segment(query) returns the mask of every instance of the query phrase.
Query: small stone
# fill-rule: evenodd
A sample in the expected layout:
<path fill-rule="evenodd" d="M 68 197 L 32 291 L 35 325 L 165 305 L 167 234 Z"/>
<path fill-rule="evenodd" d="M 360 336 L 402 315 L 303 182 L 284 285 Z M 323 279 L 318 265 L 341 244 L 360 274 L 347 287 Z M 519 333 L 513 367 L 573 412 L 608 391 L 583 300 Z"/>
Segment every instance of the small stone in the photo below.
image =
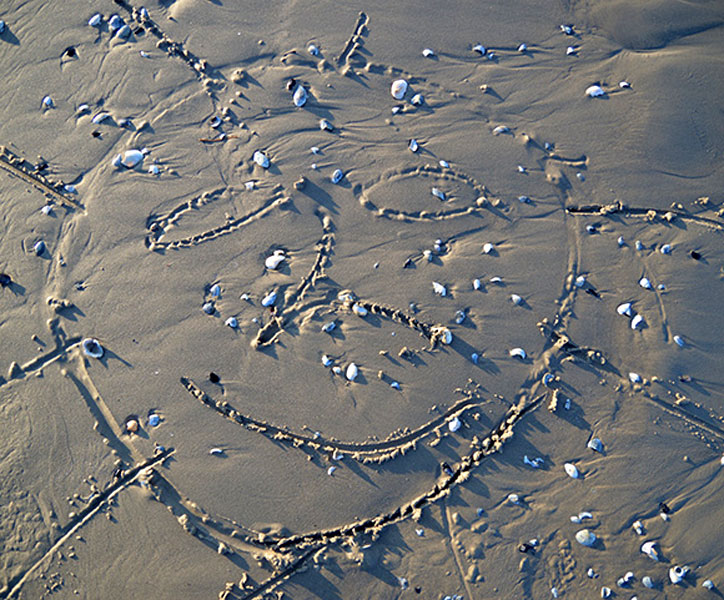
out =
<path fill-rule="evenodd" d="M 211 302 L 207 302 L 203 304 L 202 309 L 206 314 L 211 315 L 215 312 L 215 307 L 213 303 Z"/>

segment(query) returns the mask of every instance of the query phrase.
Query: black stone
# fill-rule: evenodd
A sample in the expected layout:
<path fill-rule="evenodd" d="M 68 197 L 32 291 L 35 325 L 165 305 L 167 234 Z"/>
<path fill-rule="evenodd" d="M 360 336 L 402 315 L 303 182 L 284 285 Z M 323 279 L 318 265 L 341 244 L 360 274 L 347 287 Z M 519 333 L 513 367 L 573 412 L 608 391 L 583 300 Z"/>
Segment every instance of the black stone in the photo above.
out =
<path fill-rule="evenodd" d="M 288 91 L 292 91 L 296 86 L 297 82 L 294 78 L 292 78 L 287 82 L 286 87 Z"/>
<path fill-rule="evenodd" d="M 670 507 L 665 503 L 664 502 L 660 502 L 658 507 L 660 512 L 661 513 L 665 514 L 669 514 L 671 511 Z"/>
<path fill-rule="evenodd" d="M 693 249 L 690 253 L 690 255 L 693 259 L 698 260 L 699 260 L 703 257 L 702 256 L 698 251 L 694 250 Z"/>
<path fill-rule="evenodd" d="M 518 551 L 522 553 L 534 552 L 534 549 L 532 545 L 528 543 L 523 543 L 518 546 Z"/>
<path fill-rule="evenodd" d="M 101 132 L 96 130 L 94 131 L 93 131 L 91 135 L 95 138 L 100 138 L 101 136 Z"/>
<path fill-rule="evenodd" d="M 12 281 L 12 280 L 10 276 L 4 273 L 0 273 L 0 287 L 5 287 L 9 285 Z"/>
<path fill-rule="evenodd" d="M 419 586 L 416 586 L 414 589 L 414 591 L 418 594 L 420 594 L 422 590 L 423 589 Z"/>
<path fill-rule="evenodd" d="M 77 52 L 75 48 L 76 47 L 70 46 L 64 50 L 63 55 L 68 57 L 71 58 L 77 57 Z"/>
<path fill-rule="evenodd" d="M 213 383 L 216 384 L 220 382 L 220 378 L 219 375 L 214 372 L 210 372 L 209 376 L 209 380 Z"/>

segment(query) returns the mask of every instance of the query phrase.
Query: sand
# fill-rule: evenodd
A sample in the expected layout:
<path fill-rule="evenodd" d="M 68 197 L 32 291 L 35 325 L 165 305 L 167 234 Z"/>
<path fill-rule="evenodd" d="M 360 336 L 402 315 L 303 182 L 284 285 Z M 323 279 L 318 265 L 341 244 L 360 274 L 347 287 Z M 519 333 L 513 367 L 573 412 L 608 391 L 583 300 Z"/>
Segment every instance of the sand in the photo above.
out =
<path fill-rule="evenodd" d="M 179 1 L 138 5 L 73 1 L 4 5 L 0 50 L 3 99 L 0 168 L 0 271 L 12 279 L 0 292 L 0 598 L 549 598 L 597 598 L 606 585 L 622 598 L 703 598 L 722 594 L 701 586 L 708 579 L 723 590 L 724 314 L 724 230 L 723 5 L 715 2 L 630 2 L 338 3 Z M 114 157 L 134 148 L 146 154 L 135 168 L 114 167 Z M 128 39 L 112 38 L 108 20 L 116 13 L 132 28 Z M 645 321 L 636 329 L 615 308 L 626 301 Z M 101 359 L 85 356 L 81 341 L 96 338 L 105 351 Z M 389 86 L 400 77 L 410 85 L 403 100 L 394 100 Z M 651 561 L 639 547 L 654 539 L 663 560 Z M 304 107 L 293 106 L 292 92 L 301 84 L 309 95 Z M 668 578 L 674 564 L 691 569 L 679 585 Z M 574 539 L 583 527 L 597 536 L 591 548 Z M 276 250 L 286 257 L 275 271 L 264 266 Z M 591 99 L 583 92 L 597 83 L 606 96 Z M 268 169 L 254 163 L 256 150 L 269 157 Z M 563 464 L 575 464 L 581 477 L 569 478 Z M 594 436 L 603 442 L 602 453 L 586 447 Z M 616 582 L 630 570 L 635 578 L 626 588 Z M 104 16 L 99 28 L 86 24 L 97 11 Z M 353 382 L 345 376 L 351 362 L 359 371 Z M 261 303 L 274 290 L 274 310 Z"/>

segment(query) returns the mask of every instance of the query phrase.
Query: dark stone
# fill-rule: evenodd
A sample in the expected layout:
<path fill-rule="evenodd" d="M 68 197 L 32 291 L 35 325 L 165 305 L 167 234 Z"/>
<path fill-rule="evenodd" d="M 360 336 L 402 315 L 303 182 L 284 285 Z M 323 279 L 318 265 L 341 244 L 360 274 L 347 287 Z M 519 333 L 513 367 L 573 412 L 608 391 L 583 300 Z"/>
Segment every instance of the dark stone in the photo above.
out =
<path fill-rule="evenodd" d="M 669 514 L 671 511 L 670 507 L 665 503 L 664 502 L 660 502 L 658 507 L 660 512 L 661 513 L 665 514 Z"/>
<path fill-rule="evenodd" d="M 690 255 L 693 259 L 698 260 L 699 260 L 703 257 L 702 256 L 698 251 L 694 250 L 693 249 L 690 253 Z"/>
<path fill-rule="evenodd" d="M 217 384 L 221 381 L 219 375 L 214 372 L 210 372 L 209 377 L 209 379 L 212 383 Z"/>
<path fill-rule="evenodd" d="M 9 285 L 12 281 L 12 280 L 10 276 L 4 273 L 0 273 L 0 287 L 5 287 Z"/>

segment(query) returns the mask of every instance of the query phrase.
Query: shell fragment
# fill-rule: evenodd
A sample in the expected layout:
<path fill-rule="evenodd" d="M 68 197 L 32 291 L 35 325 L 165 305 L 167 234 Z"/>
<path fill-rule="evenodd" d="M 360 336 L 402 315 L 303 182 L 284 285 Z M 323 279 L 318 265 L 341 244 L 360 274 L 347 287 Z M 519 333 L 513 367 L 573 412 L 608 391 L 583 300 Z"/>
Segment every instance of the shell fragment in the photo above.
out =
<path fill-rule="evenodd" d="M 253 155 L 253 160 L 256 164 L 265 169 L 269 167 L 270 163 L 269 159 L 263 152 L 256 150 Z"/>
<path fill-rule="evenodd" d="M 595 535 L 590 530 L 586 529 L 582 529 L 575 534 L 575 538 L 577 542 L 584 546 L 590 547 L 594 545 L 597 539 Z"/>
<path fill-rule="evenodd" d="M 600 85 L 593 85 L 586 88 L 585 94 L 590 97 L 601 97 L 606 95 L 603 89 Z"/>
<path fill-rule="evenodd" d="M 519 347 L 517 347 L 510 350 L 509 351 L 509 355 L 512 357 L 516 357 L 522 359 L 520 360 L 524 360 L 528 357 L 524 349 Z"/>
<path fill-rule="evenodd" d="M 395 99 L 400 100 L 404 97 L 407 91 L 408 87 L 407 81 L 403 79 L 399 79 L 394 81 L 391 85 L 391 89 L 390 90 L 391 94 Z"/>
<path fill-rule="evenodd" d="M 359 373 L 359 369 L 355 363 L 350 363 L 347 368 L 345 373 L 346 377 L 350 381 L 354 381 L 357 377 Z"/>
<path fill-rule="evenodd" d="M 432 283 L 434 292 L 444 298 L 447 294 L 447 290 L 445 286 L 437 282 L 433 281 Z"/>

